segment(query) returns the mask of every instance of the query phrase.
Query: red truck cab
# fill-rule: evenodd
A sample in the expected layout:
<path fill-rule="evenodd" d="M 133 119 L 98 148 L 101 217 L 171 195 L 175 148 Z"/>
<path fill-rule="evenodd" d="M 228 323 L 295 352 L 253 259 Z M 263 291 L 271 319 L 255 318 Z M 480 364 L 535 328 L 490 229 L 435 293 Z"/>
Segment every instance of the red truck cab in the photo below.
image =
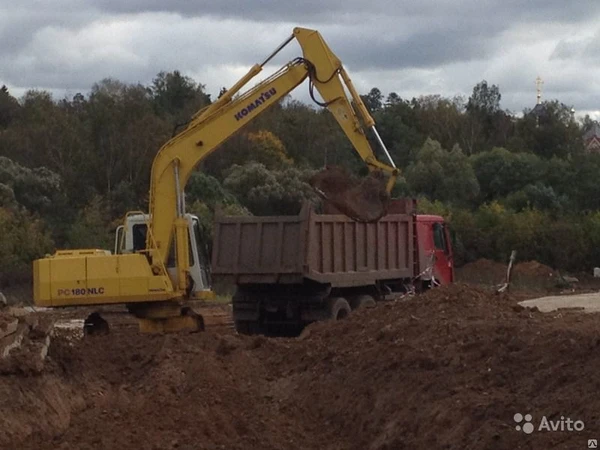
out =
<path fill-rule="evenodd" d="M 433 283 L 446 284 L 454 282 L 454 267 L 452 247 L 449 230 L 442 216 L 432 215 L 416 215 L 416 221 L 417 235 L 419 251 L 420 267 L 425 271 L 428 267 L 432 267 Z"/>

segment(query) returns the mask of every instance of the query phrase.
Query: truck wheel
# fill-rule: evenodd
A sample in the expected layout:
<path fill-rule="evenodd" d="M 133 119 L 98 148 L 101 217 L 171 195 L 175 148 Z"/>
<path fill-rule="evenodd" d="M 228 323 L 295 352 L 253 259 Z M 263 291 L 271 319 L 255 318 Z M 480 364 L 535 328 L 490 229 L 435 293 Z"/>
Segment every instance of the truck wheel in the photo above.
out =
<path fill-rule="evenodd" d="M 350 304 L 353 310 L 361 308 L 370 308 L 375 307 L 376 303 L 373 297 L 369 295 L 360 295 L 355 297 L 350 300 Z"/>
<path fill-rule="evenodd" d="M 349 315 L 351 311 L 350 305 L 348 303 L 345 298 L 339 297 L 334 297 L 329 299 L 327 307 L 329 315 L 329 319 L 334 320 L 339 320 L 343 319 Z"/>
<path fill-rule="evenodd" d="M 261 330 L 258 322 L 253 321 L 235 320 L 235 330 L 240 334 L 249 335 L 253 335 L 260 334 Z"/>

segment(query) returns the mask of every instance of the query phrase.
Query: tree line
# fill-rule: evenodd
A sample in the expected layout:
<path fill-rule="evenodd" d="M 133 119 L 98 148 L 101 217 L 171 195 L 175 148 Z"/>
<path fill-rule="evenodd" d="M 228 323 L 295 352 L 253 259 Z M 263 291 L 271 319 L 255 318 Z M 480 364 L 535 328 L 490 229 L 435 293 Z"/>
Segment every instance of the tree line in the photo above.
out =
<path fill-rule="evenodd" d="M 517 114 L 502 109 L 500 88 L 483 81 L 477 84 L 468 98 L 433 95 L 404 100 L 395 92 L 385 95 L 376 87 L 361 97 L 373 115 L 382 138 L 402 173 L 394 189 L 394 195 L 419 197 L 421 211 L 444 213 L 454 229 L 458 263 L 485 257 L 504 260 L 513 248 L 523 256 L 569 270 L 581 270 L 600 264 L 596 242 L 600 240 L 600 155 L 585 153 L 581 135 L 594 123 L 589 117 L 577 122 L 568 106 L 555 99 Z M 109 79 L 96 83 L 86 95 L 78 94 L 69 99 L 54 99 L 49 92 L 31 90 L 17 100 L 5 86 L 0 89 L 0 284 L 30 281 L 32 260 L 58 248 L 111 248 L 112 232 L 127 210 L 147 210 L 150 169 L 156 151 L 197 111 L 213 101 L 203 85 L 176 71 L 159 73 L 149 85 L 124 83 Z M 366 170 L 328 110 L 287 98 L 228 140 L 199 167 L 186 187 L 188 208 L 200 216 L 209 242 L 214 211 L 244 214 L 296 214 L 303 200 L 315 198 L 306 180 L 324 165 L 342 165 L 361 175 Z"/>

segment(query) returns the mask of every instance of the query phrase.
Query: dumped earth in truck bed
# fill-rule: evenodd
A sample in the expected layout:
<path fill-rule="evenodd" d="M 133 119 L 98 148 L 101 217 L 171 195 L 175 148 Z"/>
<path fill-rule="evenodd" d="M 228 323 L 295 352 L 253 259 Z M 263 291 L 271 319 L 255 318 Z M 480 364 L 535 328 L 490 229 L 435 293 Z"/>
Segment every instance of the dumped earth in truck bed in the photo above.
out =
<path fill-rule="evenodd" d="M 374 222 L 387 214 L 390 198 L 385 189 L 385 181 L 382 174 L 378 172 L 372 172 L 362 179 L 357 178 L 344 168 L 332 166 L 320 171 L 310 179 L 310 185 L 316 190 L 319 195 L 325 199 L 341 212 L 351 218 L 361 222 Z"/>
<path fill-rule="evenodd" d="M 0 377 L 0 448 L 39 449 L 333 449 L 440 449 L 587 448 L 587 439 L 600 437 L 598 418 L 600 402 L 595 395 L 600 367 L 600 343 L 596 316 L 573 313 L 544 314 L 519 307 L 514 298 L 459 284 L 436 289 L 426 294 L 356 312 L 344 321 L 311 324 L 298 339 L 273 339 L 235 335 L 232 330 L 170 335 L 139 335 L 133 327 L 120 327 L 108 336 L 76 340 L 55 336 L 42 374 L 13 372 Z M 580 420 L 586 425 L 583 431 L 537 431 L 544 415 L 549 421 Z M 531 414 L 536 430 L 529 435 L 515 429 L 514 414 Z"/>

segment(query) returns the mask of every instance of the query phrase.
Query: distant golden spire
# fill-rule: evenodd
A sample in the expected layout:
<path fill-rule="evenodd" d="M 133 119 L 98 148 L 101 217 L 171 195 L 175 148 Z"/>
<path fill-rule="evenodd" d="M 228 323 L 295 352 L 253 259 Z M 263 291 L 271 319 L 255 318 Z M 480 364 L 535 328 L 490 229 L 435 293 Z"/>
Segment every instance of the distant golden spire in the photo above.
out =
<path fill-rule="evenodd" d="M 541 104 L 542 85 L 544 84 L 544 81 L 538 76 L 535 81 L 536 82 L 537 98 L 537 104 Z"/>

